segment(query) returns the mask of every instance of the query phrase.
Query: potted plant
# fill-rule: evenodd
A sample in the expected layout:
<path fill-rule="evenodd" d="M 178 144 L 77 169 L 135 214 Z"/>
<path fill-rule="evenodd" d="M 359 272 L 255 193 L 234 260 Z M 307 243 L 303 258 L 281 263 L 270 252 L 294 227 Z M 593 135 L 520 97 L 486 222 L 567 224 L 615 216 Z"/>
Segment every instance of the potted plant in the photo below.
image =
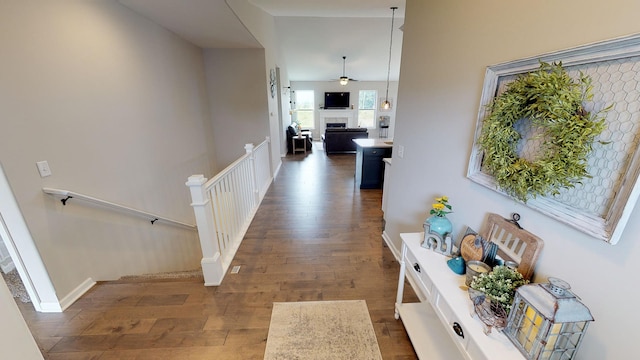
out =
<path fill-rule="evenodd" d="M 489 273 L 482 273 L 474 278 L 469 287 L 485 295 L 487 299 L 500 305 L 505 311 L 507 315 L 511 308 L 517 288 L 530 282 L 524 279 L 522 275 L 516 269 L 503 265 L 495 266 Z"/>

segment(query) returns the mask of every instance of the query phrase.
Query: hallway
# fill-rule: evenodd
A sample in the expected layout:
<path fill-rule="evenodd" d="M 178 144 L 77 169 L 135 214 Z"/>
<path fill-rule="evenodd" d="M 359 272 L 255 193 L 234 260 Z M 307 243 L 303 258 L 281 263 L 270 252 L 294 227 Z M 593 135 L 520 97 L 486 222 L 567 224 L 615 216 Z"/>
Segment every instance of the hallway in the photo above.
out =
<path fill-rule="evenodd" d="M 355 154 L 325 156 L 320 144 L 314 143 L 314 151 L 284 157 L 280 172 L 269 189 L 231 265 L 240 267 L 239 273 L 227 275 L 220 287 L 203 287 L 202 278 L 156 281 L 120 281 L 100 283 L 62 314 L 36 313 L 29 304 L 18 304 L 46 359 L 263 359 L 273 302 L 324 300 L 366 300 L 381 351 L 384 359 L 416 359 L 415 354 L 401 322 L 394 319 L 394 305 L 399 265 L 381 237 L 382 229 L 381 190 L 359 190 L 354 185 Z M 411 291 L 405 291 L 407 301 L 417 300 Z"/>

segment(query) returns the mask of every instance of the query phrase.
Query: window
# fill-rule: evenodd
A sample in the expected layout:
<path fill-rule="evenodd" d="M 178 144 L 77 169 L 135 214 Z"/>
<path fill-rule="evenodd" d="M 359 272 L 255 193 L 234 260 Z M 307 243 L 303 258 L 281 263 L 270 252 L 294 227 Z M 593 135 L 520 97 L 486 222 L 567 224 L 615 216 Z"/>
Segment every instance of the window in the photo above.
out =
<path fill-rule="evenodd" d="M 314 115 L 315 111 L 314 98 L 314 90 L 296 90 L 295 93 L 295 109 L 296 109 L 295 113 L 296 115 L 294 121 L 298 122 L 303 129 L 315 129 L 315 122 Z"/>
<path fill-rule="evenodd" d="M 368 128 L 376 128 L 375 115 L 376 108 L 377 90 L 359 90 L 358 115 L 358 126 Z"/>

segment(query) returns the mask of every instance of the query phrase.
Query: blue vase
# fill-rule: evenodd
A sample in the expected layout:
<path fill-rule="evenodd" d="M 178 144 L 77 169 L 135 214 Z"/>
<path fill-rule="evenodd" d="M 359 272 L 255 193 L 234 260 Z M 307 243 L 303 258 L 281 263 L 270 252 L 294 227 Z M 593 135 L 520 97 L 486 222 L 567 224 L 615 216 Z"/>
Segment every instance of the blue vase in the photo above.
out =
<path fill-rule="evenodd" d="M 434 215 L 430 217 L 425 221 L 425 232 L 427 227 L 428 223 L 430 231 L 439 234 L 443 239 L 446 234 L 452 234 L 452 224 L 449 219 L 445 217 L 440 217 Z"/>

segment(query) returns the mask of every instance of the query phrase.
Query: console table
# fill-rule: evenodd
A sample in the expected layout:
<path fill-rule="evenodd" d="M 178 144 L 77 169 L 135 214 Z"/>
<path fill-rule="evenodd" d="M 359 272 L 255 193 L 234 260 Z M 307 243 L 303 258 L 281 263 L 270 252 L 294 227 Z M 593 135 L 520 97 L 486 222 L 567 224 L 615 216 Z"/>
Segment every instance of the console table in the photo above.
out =
<path fill-rule="evenodd" d="M 504 334 L 494 329 L 488 334 L 484 334 L 484 326 L 478 318 L 472 315 L 473 309 L 467 291 L 463 289 L 465 277 L 454 273 L 445 263 L 449 258 L 420 246 L 425 233 L 401 233 L 402 245 L 401 264 L 395 308 L 395 317 L 402 320 L 419 359 L 432 359 L 525 360 L 523 356 Z M 403 303 L 404 281 L 407 275 L 416 292 L 423 301 L 418 303 Z"/>

